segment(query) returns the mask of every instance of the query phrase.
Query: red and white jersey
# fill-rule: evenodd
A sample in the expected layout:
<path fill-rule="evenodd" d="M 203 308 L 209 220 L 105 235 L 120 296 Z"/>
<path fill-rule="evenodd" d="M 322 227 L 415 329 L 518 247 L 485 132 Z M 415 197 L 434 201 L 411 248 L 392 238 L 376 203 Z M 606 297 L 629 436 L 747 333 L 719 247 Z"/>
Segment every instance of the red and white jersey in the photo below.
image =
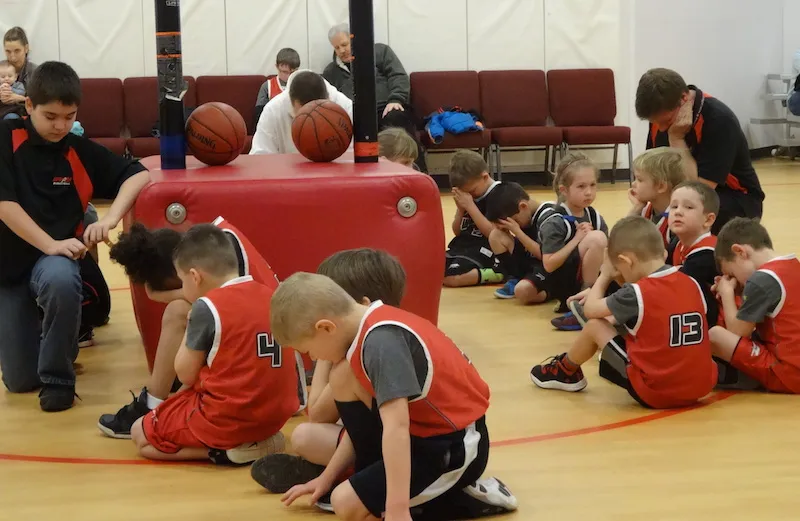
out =
<path fill-rule="evenodd" d="M 642 210 L 641 216 L 649 220 L 655 224 L 663 238 L 665 247 L 668 248 L 673 237 L 668 225 L 668 212 L 665 212 L 660 215 L 656 221 L 654 218 L 654 210 L 651 203 L 648 202 Z"/>
<path fill-rule="evenodd" d="M 638 318 L 634 327 L 628 327 L 629 334 L 626 339 L 627 354 L 629 358 L 628 377 L 636 393 L 649 405 L 656 408 L 665 408 L 689 406 L 710 392 L 717 382 L 717 367 L 713 361 L 706 317 L 706 302 L 699 284 L 691 277 L 682 273 L 675 266 L 665 270 L 656 272 L 634 284 L 638 305 Z"/>
<path fill-rule="evenodd" d="M 776 258 L 766 263 L 758 270 L 774 278 L 781 287 L 781 297 L 777 307 L 760 323 L 755 327 L 766 348 L 770 350 L 783 363 L 773 366 L 774 373 L 789 387 L 795 392 L 800 393 L 800 382 L 797 377 L 800 366 L 800 263 L 794 254 Z"/>
<path fill-rule="evenodd" d="M 702 235 L 690 246 L 685 246 L 682 242 L 678 242 L 672 254 L 672 265 L 678 267 L 684 264 L 689 256 L 702 251 L 709 251 L 714 252 L 717 241 L 717 237 L 708 232 Z"/>
<path fill-rule="evenodd" d="M 278 279 L 270 265 L 241 231 L 240 231 L 221 216 L 214 220 L 213 224 L 224 231 L 232 235 L 239 245 L 244 261 L 244 272 L 240 275 L 252 276 L 255 281 L 268 287 L 274 291 L 277 287 L 279 283 Z"/>
<path fill-rule="evenodd" d="M 361 322 L 357 335 L 347 353 L 347 358 L 358 381 L 372 396 L 376 396 L 374 388 L 366 371 L 362 357 L 364 341 L 370 331 L 379 326 L 388 325 L 401 327 L 415 336 L 424 350 L 428 365 L 427 374 L 420 396 L 409 400 L 410 434 L 419 437 L 431 437 L 460 431 L 484 416 L 489 404 L 490 391 L 488 386 L 463 352 L 445 334 L 429 321 L 403 310 L 383 304 L 379 301 L 370 306 Z"/>
<path fill-rule="evenodd" d="M 270 301 L 273 291 L 249 276 L 236 278 L 209 292 L 201 299 L 214 315 L 215 333 L 213 345 L 193 387 L 199 396 L 199 405 L 188 420 L 189 427 L 194 435 L 208 446 L 219 448 L 233 447 L 243 443 L 263 440 L 280 430 L 298 409 L 297 380 L 294 350 L 283 348 L 274 341 L 270 331 Z"/>
<path fill-rule="evenodd" d="M 268 86 L 268 97 L 270 100 L 277 96 L 278 94 L 282 93 L 284 89 L 281 85 L 279 80 L 277 76 L 274 76 L 269 79 Z"/>

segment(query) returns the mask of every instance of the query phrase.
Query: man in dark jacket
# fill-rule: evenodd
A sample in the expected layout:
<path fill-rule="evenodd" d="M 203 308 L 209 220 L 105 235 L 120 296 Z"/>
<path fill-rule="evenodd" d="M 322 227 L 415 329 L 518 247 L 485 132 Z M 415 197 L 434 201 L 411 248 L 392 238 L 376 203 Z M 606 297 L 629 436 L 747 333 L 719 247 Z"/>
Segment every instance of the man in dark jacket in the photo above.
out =
<path fill-rule="evenodd" d="M 416 165 L 422 172 L 426 171 L 423 149 L 419 143 L 413 114 L 409 105 L 410 99 L 410 80 L 400 60 L 387 44 L 375 43 L 376 95 L 379 129 L 391 127 L 403 127 L 418 143 L 419 153 Z M 350 31 L 347 24 L 341 24 L 333 27 L 329 32 L 329 40 L 334 49 L 333 60 L 324 70 L 323 77 L 332 85 L 351 99 L 354 99 L 354 91 L 351 64 L 353 57 L 351 52 Z"/>

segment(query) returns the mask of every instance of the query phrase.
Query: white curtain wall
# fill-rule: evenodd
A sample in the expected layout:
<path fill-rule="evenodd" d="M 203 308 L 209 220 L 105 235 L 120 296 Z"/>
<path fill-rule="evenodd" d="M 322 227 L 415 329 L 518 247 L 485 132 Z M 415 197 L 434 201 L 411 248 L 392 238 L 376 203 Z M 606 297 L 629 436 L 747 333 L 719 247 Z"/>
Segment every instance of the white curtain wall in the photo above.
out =
<path fill-rule="evenodd" d="M 746 128 L 751 117 L 768 117 L 778 110 L 762 100 L 765 73 L 790 71 L 792 58 L 800 45 L 799 0 L 739 0 L 733 10 L 729 0 L 674 0 L 666 3 L 654 0 L 374 0 L 376 40 L 391 45 L 409 72 L 436 70 L 541 69 L 608 67 L 616 74 L 617 124 L 633 126 L 635 153 L 642 150 L 647 126 L 637 120 L 632 107 L 638 77 L 649 67 L 664 66 L 678 69 L 687 78 L 730 104 Z M 303 66 L 320 72 L 333 56 L 326 34 L 332 25 L 348 20 L 348 0 L 181 0 L 184 68 L 186 75 L 273 74 L 275 54 L 284 46 L 298 50 Z M 154 0 L 0 0 L 0 33 L 15 24 L 24 27 L 30 36 L 32 61 L 58 59 L 71 63 L 82 77 L 121 77 L 156 75 Z M 514 153 L 503 159 L 509 170 L 541 161 L 540 154 Z M 761 146 L 770 141 L 769 129 L 748 129 L 752 145 Z M 611 160 L 609 152 L 595 155 L 604 166 Z M 624 167 L 627 153 L 619 154 Z"/>

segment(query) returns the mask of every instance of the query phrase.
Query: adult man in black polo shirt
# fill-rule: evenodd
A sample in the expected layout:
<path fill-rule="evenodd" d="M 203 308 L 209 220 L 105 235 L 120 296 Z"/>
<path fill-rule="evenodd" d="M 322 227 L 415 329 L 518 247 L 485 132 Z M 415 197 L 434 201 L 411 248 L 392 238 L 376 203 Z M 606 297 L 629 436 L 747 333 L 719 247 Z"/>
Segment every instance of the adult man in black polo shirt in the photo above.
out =
<path fill-rule="evenodd" d="M 70 132 L 81 100 L 80 80 L 72 68 L 61 62 L 46 62 L 38 67 L 27 87 L 26 106 L 30 119 L 8 121 L 0 126 L 0 367 L 4 384 L 12 392 L 26 392 L 41 387 L 40 406 L 44 411 L 60 411 L 72 407 L 75 390 L 74 362 L 78 352 L 77 340 L 81 313 L 82 288 L 78 261 L 93 245 L 108 240 L 108 235 L 130 208 L 139 192 L 149 182 L 149 175 L 141 164 L 117 156 L 105 148 Z M 116 199 L 103 218 L 83 229 L 84 212 L 93 195 L 100 198 Z"/>
<path fill-rule="evenodd" d="M 651 124 L 647 142 L 647 149 L 665 146 L 673 147 L 684 152 L 686 174 L 689 179 L 697 178 L 716 190 L 720 198 L 720 211 L 711 232 L 716 234 L 726 222 L 737 216 L 753 218 L 762 216 L 764 195 L 757 175 L 751 163 L 748 145 L 738 119 L 728 106 L 695 87 L 687 84 L 677 72 L 664 68 L 650 70 L 641 77 L 636 94 L 636 111 L 639 118 L 648 120 Z"/>

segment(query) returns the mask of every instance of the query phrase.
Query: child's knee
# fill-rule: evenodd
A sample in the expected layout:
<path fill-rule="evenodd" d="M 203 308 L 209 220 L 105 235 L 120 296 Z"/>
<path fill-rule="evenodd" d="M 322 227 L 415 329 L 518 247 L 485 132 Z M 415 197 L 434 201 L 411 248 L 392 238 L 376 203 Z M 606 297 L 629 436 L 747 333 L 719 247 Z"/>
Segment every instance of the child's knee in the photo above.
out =
<path fill-rule="evenodd" d="M 308 448 L 313 442 L 312 432 L 313 428 L 311 423 L 300 423 L 294 430 L 291 436 L 290 442 L 293 449 L 296 452 L 301 456 L 306 453 Z"/>
<path fill-rule="evenodd" d="M 81 279 L 80 272 L 76 263 L 66 257 L 53 256 L 45 257 L 40 261 L 42 265 L 37 267 L 38 273 L 34 274 L 33 278 L 37 287 L 40 301 L 58 301 L 63 304 L 73 301 L 79 305 L 82 297 Z"/>
<path fill-rule="evenodd" d="M 8 371 L 9 374 L 3 373 L 2 378 L 4 384 L 10 393 L 24 393 L 31 392 L 41 387 L 41 382 L 37 371 L 28 372 L 26 371 Z"/>
<path fill-rule="evenodd" d="M 188 301 L 182 300 L 176 300 L 168 303 L 162 317 L 162 326 L 166 327 L 181 328 L 185 329 L 188 321 L 188 315 L 191 310 L 191 305 Z"/>
<path fill-rule="evenodd" d="M 494 229 L 489 236 L 489 242 L 490 248 L 495 254 L 499 254 L 512 251 L 513 249 L 514 241 L 508 233 L 502 230 Z"/>
<path fill-rule="evenodd" d="M 529 304 L 530 303 L 538 303 L 543 301 L 542 294 L 534 284 L 527 280 L 521 280 L 514 288 L 514 296 L 523 303 Z"/>
<path fill-rule="evenodd" d="M 601 231 L 595 230 L 588 233 L 584 239 L 580 243 L 579 248 L 584 252 L 591 249 L 602 249 L 606 248 L 608 243 L 606 235 Z"/>
<path fill-rule="evenodd" d="M 135 421 L 131 428 L 131 439 L 140 451 L 149 444 L 144 434 L 143 425 L 143 416 Z"/>
<path fill-rule="evenodd" d="M 466 272 L 455 275 L 449 275 L 444 277 L 443 284 L 446 287 L 460 287 L 476 285 L 480 280 L 480 276 L 477 269 L 473 269 Z"/>
<path fill-rule="evenodd" d="M 369 512 L 359 498 L 349 481 L 345 481 L 334 489 L 331 495 L 331 504 L 336 515 L 340 518 L 346 521 L 351 521 L 369 519 Z"/>

